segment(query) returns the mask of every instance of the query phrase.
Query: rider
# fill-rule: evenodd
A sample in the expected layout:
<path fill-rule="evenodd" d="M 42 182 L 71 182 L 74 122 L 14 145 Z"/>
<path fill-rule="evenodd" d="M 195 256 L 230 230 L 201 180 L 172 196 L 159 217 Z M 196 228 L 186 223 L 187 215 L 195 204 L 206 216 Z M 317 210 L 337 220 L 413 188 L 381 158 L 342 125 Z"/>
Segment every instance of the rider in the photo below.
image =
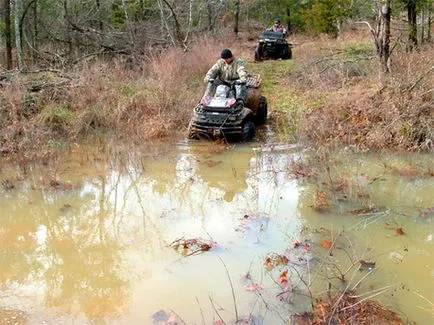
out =
<path fill-rule="evenodd" d="M 274 32 L 280 32 L 286 34 L 287 31 L 285 27 L 282 25 L 281 24 L 280 18 L 275 18 L 274 21 L 274 25 L 268 30 L 270 30 Z"/>
<path fill-rule="evenodd" d="M 239 80 L 239 84 L 235 84 L 236 93 L 236 97 L 238 104 L 242 103 L 244 106 L 247 100 L 247 89 L 246 85 L 248 74 L 245 67 L 245 63 L 239 58 L 234 57 L 230 49 L 226 48 L 221 51 L 220 59 L 209 69 L 203 81 L 208 84 L 206 95 L 211 95 L 219 85 L 231 83 L 235 80 Z"/>

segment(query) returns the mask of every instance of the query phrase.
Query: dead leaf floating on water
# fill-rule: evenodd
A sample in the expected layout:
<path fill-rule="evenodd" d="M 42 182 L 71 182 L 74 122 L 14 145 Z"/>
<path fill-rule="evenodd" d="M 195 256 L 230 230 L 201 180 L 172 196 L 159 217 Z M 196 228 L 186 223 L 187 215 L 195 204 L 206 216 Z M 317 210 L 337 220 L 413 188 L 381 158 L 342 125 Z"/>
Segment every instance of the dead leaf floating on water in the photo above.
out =
<path fill-rule="evenodd" d="M 209 241 L 199 238 L 193 238 L 189 239 L 181 238 L 171 242 L 170 246 L 176 250 L 177 252 L 185 257 L 193 255 L 202 253 L 208 251 L 217 246 L 216 242 Z"/>
<path fill-rule="evenodd" d="M 332 242 L 329 240 L 323 240 L 321 243 L 321 247 L 328 249 L 332 246 Z"/>
<path fill-rule="evenodd" d="M 359 270 L 364 271 L 362 270 L 369 271 L 370 271 L 375 268 L 376 264 L 376 262 L 369 262 L 364 260 L 360 260 L 360 266 Z"/>
<path fill-rule="evenodd" d="M 207 159 L 206 164 L 209 166 L 207 167 L 211 167 L 211 168 L 216 166 L 221 163 L 222 163 L 222 161 L 208 160 Z"/>
<path fill-rule="evenodd" d="M 395 229 L 395 233 L 398 235 L 403 235 L 405 234 L 402 227 L 397 228 Z"/>

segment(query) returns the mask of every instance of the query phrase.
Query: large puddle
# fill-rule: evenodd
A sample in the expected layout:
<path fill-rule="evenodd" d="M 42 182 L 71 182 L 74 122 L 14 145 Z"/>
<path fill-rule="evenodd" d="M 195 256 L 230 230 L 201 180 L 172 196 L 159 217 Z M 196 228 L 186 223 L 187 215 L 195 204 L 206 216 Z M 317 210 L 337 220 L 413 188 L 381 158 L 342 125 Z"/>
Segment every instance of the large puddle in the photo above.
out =
<path fill-rule="evenodd" d="M 310 308 L 310 295 L 317 296 L 342 285 L 354 287 L 361 300 L 370 297 L 401 313 L 403 319 L 422 324 L 434 324 L 434 261 L 433 257 L 434 175 L 432 155 L 356 154 L 348 150 L 338 154 L 325 153 L 314 159 L 300 148 L 277 143 L 223 146 L 205 142 L 182 142 L 170 149 L 153 148 L 144 153 L 115 154 L 107 150 L 77 146 L 54 161 L 39 163 L 3 164 L 0 171 L 0 286 L 0 316 L 4 324 L 174 324 L 223 324 L 234 324 L 236 319 L 251 320 L 245 324 L 286 324 L 291 315 Z"/>

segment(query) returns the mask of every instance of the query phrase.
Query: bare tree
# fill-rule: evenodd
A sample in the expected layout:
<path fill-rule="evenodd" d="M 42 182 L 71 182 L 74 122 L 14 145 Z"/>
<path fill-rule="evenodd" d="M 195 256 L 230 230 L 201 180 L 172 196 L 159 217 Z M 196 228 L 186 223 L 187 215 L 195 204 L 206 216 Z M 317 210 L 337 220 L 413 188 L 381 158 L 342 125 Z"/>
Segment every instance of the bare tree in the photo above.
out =
<path fill-rule="evenodd" d="M 386 0 L 382 6 L 380 7 L 379 3 L 375 0 L 374 3 L 378 12 L 378 21 L 376 29 L 371 26 L 369 22 L 365 21 L 361 22 L 368 26 L 373 36 L 376 52 L 379 58 L 380 64 L 383 72 L 390 73 L 390 33 L 391 11 L 391 0 Z"/>
<path fill-rule="evenodd" d="M 15 42 L 17 57 L 17 65 L 19 71 L 23 68 L 22 53 L 21 37 L 22 33 L 20 21 L 21 13 L 21 0 L 15 0 L 14 5 L 14 16 L 15 38 Z"/>
<path fill-rule="evenodd" d="M 234 29 L 234 33 L 237 35 L 239 31 L 239 22 L 240 4 L 240 0 L 235 0 L 235 16 Z"/>
<path fill-rule="evenodd" d="M 390 34 L 391 12 L 391 0 L 386 0 L 381 9 L 380 25 L 379 36 L 379 43 L 380 41 L 379 47 L 380 51 L 379 53 L 381 66 L 384 72 L 390 72 Z"/>
<path fill-rule="evenodd" d="M 8 70 L 12 69 L 12 39 L 11 34 L 10 7 L 10 1 L 8 0 L 4 0 L 4 5 L 5 25 L 5 29 L 6 49 L 6 66 Z"/>
<path fill-rule="evenodd" d="M 124 12 L 125 17 L 126 27 L 129 33 L 130 38 L 131 46 L 134 47 L 134 33 L 132 28 L 131 23 L 128 12 L 128 8 L 125 0 L 122 0 L 122 5 Z"/>
<path fill-rule="evenodd" d="M 408 43 L 407 50 L 412 51 L 415 46 L 417 46 L 417 13 L 416 4 L 415 0 L 407 0 L 407 13 L 409 29 Z"/>

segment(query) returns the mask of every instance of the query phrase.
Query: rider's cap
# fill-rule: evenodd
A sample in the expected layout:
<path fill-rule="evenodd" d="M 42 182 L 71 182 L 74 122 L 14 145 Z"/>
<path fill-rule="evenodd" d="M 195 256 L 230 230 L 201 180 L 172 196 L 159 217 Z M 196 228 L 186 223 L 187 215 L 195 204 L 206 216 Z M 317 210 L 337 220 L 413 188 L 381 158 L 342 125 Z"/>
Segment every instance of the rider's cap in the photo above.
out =
<path fill-rule="evenodd" d="M 225 48 L 221 53 L 221 58 L 223 59 L 227 59 L 233 57 L 231 50 L 227 48 Z"/>
<path fill-rule="evenodd" d="M 279 19 L 278 17 L 274 19 L 275 24 L 276 22 L 280 23 L 280 17 Z"/>

